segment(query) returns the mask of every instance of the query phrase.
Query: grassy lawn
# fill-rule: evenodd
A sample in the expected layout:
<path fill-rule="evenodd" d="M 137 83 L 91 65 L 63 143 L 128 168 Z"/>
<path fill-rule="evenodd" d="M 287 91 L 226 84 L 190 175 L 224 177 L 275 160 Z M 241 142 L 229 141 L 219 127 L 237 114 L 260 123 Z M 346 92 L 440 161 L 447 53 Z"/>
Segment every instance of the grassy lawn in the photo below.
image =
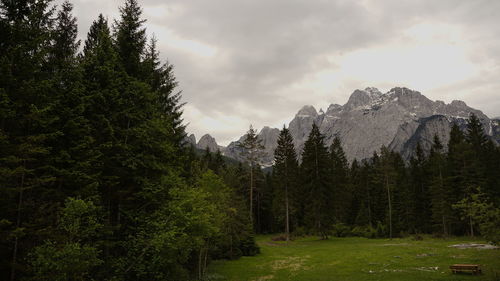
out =
<path fill-rule="evenodd" d="M 500 250 L 482 249 L 460 249 L 447 247 L 454 244 L 475 242 L 484 244 L 482 240 L 465 238 L 435 239 L 426 236 L 423 241 L 415 241 L 410 238 L 400 239 L 332 238 L 326 241 L 321 241 L 314 237 L 300 239 L 289 243 L 270 241 L 271 236 L 260 236 L 257 241 L 261 248 L 261 254 L 254 257 L 246 257 L 233 261 L 216 261 L 211 264 L 208 276 L 208 280 L 228 280 L 233 281 L 260 280 L 300 280 L 309 281 L 332 280 L 448 280 L 500 280 Z M 448 267 L 456 263 L 468 263 L 481 264 L 484 273 L 480 276 L 476 276 L 469 274 L 452 274 Z"/>

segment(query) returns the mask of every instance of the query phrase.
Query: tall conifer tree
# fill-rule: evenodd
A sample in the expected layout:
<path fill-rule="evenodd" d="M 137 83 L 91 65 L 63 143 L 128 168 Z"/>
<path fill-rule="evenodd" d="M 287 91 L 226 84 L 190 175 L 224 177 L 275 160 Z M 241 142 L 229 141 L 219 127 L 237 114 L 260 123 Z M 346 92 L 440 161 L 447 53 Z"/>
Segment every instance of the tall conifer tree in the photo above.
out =
<path fill-rule="evenodd" d="M 324 136 L 321 134 L 317 125 L 314 122 L 309 136 L 304 145 L 304 149 L 302 154 L 301 175 L 303 182 L 303 195 L 306 199 L 305 208 L 305 219 L 308 225 L 318 233 L 324 239 L 328 239 L 328 233 L 333 221 L 333 208 L 332 204 L 334 195 L 329 180 L 330 176 L 329 169 L 329 159 L 328 150 L 324 142 Z"/>
<path fill-rule="evenodd" d="M 290 226 L 291 216 L 294 212 L 296 207 L 295 200 L 297 197 L 298 163 L 292 137 L 289 131 L 286 127 L 283 127 L 278 138 L 277 143 L 278 145 L 274 153 L 274 158 L 273 173 L 275 181 L 275 189 L 276 203 L 285 207 L 276 209 L 280 210 L 284 210 L 284 215 L 286 239 L 288 242 L 290 238 Z"/>
<path fill-rule="evenodd" d="M 254 172 L 255 167 L 260 168 L 259 162 L 264 154 L 263 149 L 262 140 L 258 138 L 256 132 L 251 125 L 245 136 L 242 142 L 237 145 L 242 149 L 242 155 L 247 162 L 250 167 L 249 192 L 249 211 L 250 219 L 253 224 L 254 212 L 254 207 L 253 209 L 254 201 L 254 195 L 255 183 Z"/>
<path fill-rule="evenodd" d="M 348 162 L 342 147 L 341 140 L 337 137 L 335 137 L 330 148 L 330 156 L 331 168 L 330 172 L 332 189 L 334 194 L 333 202 L 335 213 L 335 217 L 338 222 L 347 222 L 348 213 L 348 209 L 352 199 L 352 194 L 348 187 L 350 187 L 348 174 L 349 170 Z"/>

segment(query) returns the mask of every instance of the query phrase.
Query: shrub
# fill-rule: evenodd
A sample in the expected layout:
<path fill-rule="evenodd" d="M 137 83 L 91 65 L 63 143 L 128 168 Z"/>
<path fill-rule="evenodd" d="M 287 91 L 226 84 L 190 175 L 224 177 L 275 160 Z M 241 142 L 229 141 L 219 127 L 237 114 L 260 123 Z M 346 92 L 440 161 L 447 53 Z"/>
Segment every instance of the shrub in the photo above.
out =
<path fill-rule="evenodd" d="M 336 223 L 338 224 L 333 224 L 332 229 L 332 235 L 338 237 L 346 237 L 351 235 L 351 231 L 349 227 L 342 223 Z"/>
<path fill-rule="evenodd" d="M 308 234 L 305 228 L 303 227 L 298 227 L 292 232 L 292 236 L 295 237 L 303 237 L 307 235 Z"/>
<path fill-rule="evenodd" d="M 285 234 L 281 234 L 277 236 L 271 238 L 272 241 L 286 241 L 286 237 L 287 238 Z"/>
<path fill-rule="evenodd" d="M 378 238 L 382 238 L 387 237 L 387 230 L 386 226 L 379 221 L 377 224 L 376 229 L 376 237 Z"/>
<path fill-rule="evenodd" d="M 241 240 L 240 250 L 241 250 L 243 255 L 246 256 L 254 256 L 260 253 L 260 249 L 256 243 L 255 241 L 255 237 L 253 235 L 249 235 L 244 239 Z"/>
<path fill-rule="evenodd" d="M 354 236 L 360 237 L 371 238 L 376 238 L 376 231 L 373 227 L 369 226 L 356 226 L 351 230 L 351 234 Z"/>

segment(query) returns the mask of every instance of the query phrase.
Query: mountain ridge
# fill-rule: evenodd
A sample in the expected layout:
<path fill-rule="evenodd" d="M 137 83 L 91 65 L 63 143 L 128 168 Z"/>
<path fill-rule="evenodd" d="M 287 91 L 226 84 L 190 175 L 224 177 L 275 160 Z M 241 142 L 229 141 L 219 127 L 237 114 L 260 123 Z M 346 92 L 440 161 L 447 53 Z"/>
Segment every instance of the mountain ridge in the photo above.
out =
<path fill-rule="evenodd" d="M 325 112 L 316 110 L 313 105 L 305 105 L 301 107 L 287 126 L 294 139 L 294 143 L 299 157 L 314 121 L 324 135 L 326 144 L 330 145 L 335 137 L 339 137 L 349 161 L 369 158 L 383 146 L 387 147 L 402 154 L 407 161 L 411 156 L 417 144 L 421 143 L 424 150 L 429 151 L 435 133 L 439 136 L 443 144 L 447 144 L 452 124 L 457 123 L 461 128 L 465 128 L 466 120 L 472 113 L 478 117 L 485 128 L 485 132 L 498 144 L 500 143 L 500 120 L 490 119 L 482 111 L 469 107 L 464 101 L 454 100 L 447 104 L 441 100 L 432 101 L 420 92 L 403 87 L 395 87 L 384 93 L 373 87 L 368 87 L 363 90 L 357 89 L 351 94 L 348 100 L 344 105 L 330 104 Z M 263 166 L 270 166 L 273 162 L 273 152 L 277 145 L 276 141 L 279 134 L 279 129 L 266 126 L 258 132 L 258 136 L 263 142 L 267 154 L 262 160 Z M 220 147 L 224 155 L 242 161 L 241 152 L 237 144 L 244 139 L 244 135 L 237 140 L 232 142 L 226 147 Z"/>

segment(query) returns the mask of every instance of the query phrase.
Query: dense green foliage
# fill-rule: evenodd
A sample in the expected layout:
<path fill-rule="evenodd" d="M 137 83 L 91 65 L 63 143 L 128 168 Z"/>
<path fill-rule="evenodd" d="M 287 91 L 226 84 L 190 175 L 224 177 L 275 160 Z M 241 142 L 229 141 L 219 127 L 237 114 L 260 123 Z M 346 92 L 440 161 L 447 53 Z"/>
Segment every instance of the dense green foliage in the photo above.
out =
<path fill-rule="evenodd" d="M 80 54 L 76 20 L 72 15 L 72 5 L 67 1 L 58 8 L 49 0 L 7 1 L 0 4 L 0 181 L 0 280 L 180 280 L 202 277 L 209 261 L 214 258 L 234 258 L 258 253 L 246 206 L 239 192 L 240 178 L 246 176 L 249 170 L 227 167 L 219 152 L 209 161 L 199 156 L 186 146 L 180 95 L 171 64 L 161 64 L 154 37 L 148 43 L 140 8 L 136 0 L 126 0 L 112 29 L 103 15 L 99 15 L 90 28 Z"/>

